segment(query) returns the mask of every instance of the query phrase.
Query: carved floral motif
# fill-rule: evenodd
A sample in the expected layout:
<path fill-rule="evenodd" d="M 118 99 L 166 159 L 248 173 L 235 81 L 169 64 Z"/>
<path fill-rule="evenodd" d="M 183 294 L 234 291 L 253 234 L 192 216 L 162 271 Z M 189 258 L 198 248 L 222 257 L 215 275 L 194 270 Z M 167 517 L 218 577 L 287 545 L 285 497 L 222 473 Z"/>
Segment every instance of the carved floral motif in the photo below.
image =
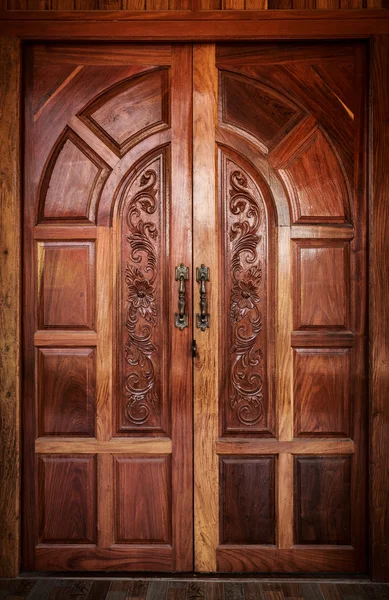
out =
<path fill-rule="evenodd" d="M 132 369 L 125 382 L 125 390 L 126 402 L 125 415 L 130 422 L 137 425 L 143 425 L 154 415 L 159 412 L 159 401 L 156 389 L 156 377 L 153 359 L 156 349 L 153 339 L 157 325 L 157 314 L 155 282 L 157 274 L 156 266 L 157 260 L 155 244 L 158 234 L 155 224 L 150 221 L 144 221 L 145 216 L 155 213 L 157 206 L 157 173 L 153 170 L 147 169 L 139 180 L 140 188 L 130 201 L 126 217 L 128 228 L 127 241 L 131 248 L 131 263 L 127 262 L 125 274 L 127 289 L 127 303 L 126 328 L 128 332 L 128 340 L 125 346 L 125 361 Z"/>
<path fill-rule="evenodd" d="M 232 334 L 230 379 L 231 383 L 230 405 L 242 425 L 255 425 L 264 417 L 263 394 L 263 351 L 259 344 L 259 335 L 263 326 L 260 308 L 261 299 L 262 268 L 258 252 L 258 247 L 262 240 L 260 233 L 261 225 L 261 212 L 257 203 L 251 192 L 246 175 L 238 170 L 233 170 L 230 175 L 230 194 L 229 210 L 236 218 L 230 228 L 230 241 L 232 245 L 232 284 L 230 300 L 230 319 Z"/>

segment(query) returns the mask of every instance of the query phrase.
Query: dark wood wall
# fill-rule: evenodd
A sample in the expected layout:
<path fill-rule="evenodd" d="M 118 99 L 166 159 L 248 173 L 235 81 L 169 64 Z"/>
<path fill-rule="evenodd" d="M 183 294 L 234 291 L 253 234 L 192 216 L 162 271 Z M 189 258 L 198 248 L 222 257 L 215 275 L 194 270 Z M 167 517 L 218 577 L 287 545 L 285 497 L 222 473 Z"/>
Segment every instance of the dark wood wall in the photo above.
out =
<path fill-rule="evenodd" d="M 216 10 L 289 9 L 330 9 L 389 8 L 389 0 L 5 0 L 6 8 L 10 10 Z"/>

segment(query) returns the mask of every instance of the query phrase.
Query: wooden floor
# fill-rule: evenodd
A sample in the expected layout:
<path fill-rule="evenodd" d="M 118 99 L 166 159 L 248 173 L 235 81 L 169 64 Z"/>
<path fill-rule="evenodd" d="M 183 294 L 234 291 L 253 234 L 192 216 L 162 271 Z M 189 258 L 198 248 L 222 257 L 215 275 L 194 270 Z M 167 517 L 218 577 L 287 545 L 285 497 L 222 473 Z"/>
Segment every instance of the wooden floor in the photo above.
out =
<path fill-rule="evenodd" d="M 267 600 L 380 600 L 389 599 L 389 585 L 364 582 L 325 582 L 289 582 L 279 581 L 265 582 L 254 580 L 244 582 L 228 581 L 178 581 L 158 580 L 60 579 L 34 579 L 0 580 L 0 600 L 125 600 L 129 599 L 144 600 Z"/>

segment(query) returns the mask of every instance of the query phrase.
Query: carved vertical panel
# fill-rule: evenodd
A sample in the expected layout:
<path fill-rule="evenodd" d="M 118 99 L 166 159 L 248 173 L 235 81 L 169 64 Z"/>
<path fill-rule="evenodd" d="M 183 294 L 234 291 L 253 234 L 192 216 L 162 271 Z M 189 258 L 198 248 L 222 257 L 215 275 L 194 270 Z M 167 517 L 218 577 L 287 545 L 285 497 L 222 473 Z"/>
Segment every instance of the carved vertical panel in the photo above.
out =
<path fill-rule="evenodd" d="M 273 425 L 272 376 L 272 357 L 271 342 L 273 334 L 271 301 L 272 277 L 268 272 L 269 264 L 269 255 L 274 249 L 270 238 L 268 212 L 262 192 L 252 176 L 233 159 L 220 151 L 221 229 L 224 240 L 221 252 L 223 289 L 221 294 L 222 304 L 223 335 L 227 336 L 221 343 L 224 353 L 221 377 L 221 404 L 224 417 L 223 427 L 224 433 L 252 432 L 271 433 Z"/>
<path fill-rule="evenodd" d="M 164 397 L 168 392 L 168 383 L 165 372 L 167 361 L 166 353 L 168 348 L 166 333 L 166 293 L 165 261 L 168 254 L 166 247 L 168 240 L 165 213 L 168 207 L 164 170 L 166 163 L 166 152 L 161 153 L 134 169 L 123 189 L 120 213 L 120 253 L 119 276 L 120 284 L 119 305 L 117 310 L 120 332 L 120 346 L 117 350 L 118 370 L 117 403 L 119 432 L 164 431 L 167 415 L 163 413 Z"/>

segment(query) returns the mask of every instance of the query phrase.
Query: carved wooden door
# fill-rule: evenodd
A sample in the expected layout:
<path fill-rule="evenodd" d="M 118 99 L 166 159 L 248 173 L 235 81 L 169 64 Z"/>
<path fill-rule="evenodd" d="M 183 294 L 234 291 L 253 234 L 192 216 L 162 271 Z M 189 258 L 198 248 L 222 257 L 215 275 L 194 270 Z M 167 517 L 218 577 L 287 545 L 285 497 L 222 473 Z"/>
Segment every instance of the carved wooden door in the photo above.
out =
<path fill-rule="evenodd" d="M 24 343 L 25 356 L 24 451 L 24 570 L 86 570 L 187 571 L 192 569 L 192 383 L 191 330 L 174 328 L 174 312 L 177 308 L 178 286 L 174 276 L 176 265 L 191 265 L 191 81 L 192 47 L 163 45 L 87 46 L 36 45 L 26 54 L 25 175 L 25 244 Z M 191 306 L 191 289 L 186 290 L 187 312 Z"/>
<path fill-rule="evenodd" d="M 24 570 L 246 571 L 358 572 L 366 570 L 366 187 L 366 69 L 363 43 L 292 44 L 246 45 L 35 45 L 26 51 L 24 278 Z M 192 363 L 192 335 L 198 348 Z"/>
<path fill-rule="evenodd" d="M 367 424 L 366 368 L 366 106 L 365 47 L 358 43 L 204 45 L 194 48 L 194 264 L 209 267 L 210 282 L 206 282 L 210 328 L 196 333 L 194 440 L 195 456 L 195 568 L 200 571 L 347 572 L 366 571 L 366 446 Z M 198 312 L 197 295 L 193 309 Z"/>

